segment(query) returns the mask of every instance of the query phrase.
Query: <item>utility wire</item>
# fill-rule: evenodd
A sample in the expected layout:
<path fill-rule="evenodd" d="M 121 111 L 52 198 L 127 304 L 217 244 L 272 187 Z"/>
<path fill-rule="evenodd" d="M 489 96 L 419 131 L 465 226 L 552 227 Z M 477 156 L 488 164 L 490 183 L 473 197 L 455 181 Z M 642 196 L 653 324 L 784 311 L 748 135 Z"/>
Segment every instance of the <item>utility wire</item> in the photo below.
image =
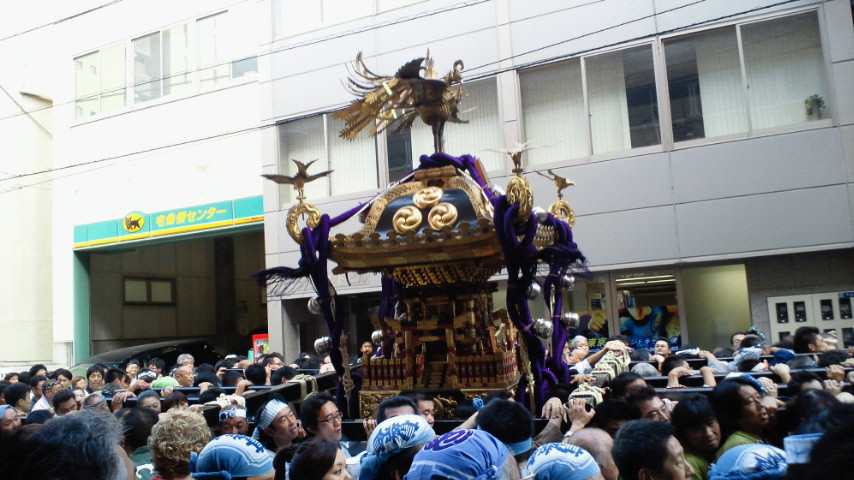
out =
<path fill-rule="evenodd" d="M 256 131 L 276 126 L 277 122 L 266 124 L 185 141 L 122 154 L 71 165 L 16 175 L 0 179 L 2 181 L 28 177 L 48 173 L 130 157 L 137 155 L 229 136 Z M 517 70 L 576 56 L 590 51 L 632 42 L 644 38 L 650 38 L 647 35 L 585 50 L 565 54 L 503 69 L 496 69 L 476 77 L 468 78 L 472 81 L 508 71 Z M 474 67 L 473 70 L 530 54 L 548 48 L 626 25 L 649 18 L 650 14 L 626 22 L 558 42 L 545 46 L 540 47 L 499 60 Z M 653 36 L 675 32 L 770 8 L 795 2 L 801 0 L 784 0 L 779 2 L 709 19 L 689 25 L 675 28 L 664 32 L 657 32 Z M 690 4 L 682 5 L 656 13 L 659 15 L 707 1 L 708 0 L 697 0 Z M 1 195 L 12 190 L 0 191 Z M 479 0 L 479 3 L 490 0 Z M 18 189 L 27 187 L 22 185 Z"/>
<path fill-rule="evenodd" d="M 66 17 L 38 26 L 4 37 L 0 38 L 0 42 L 44 28 L 62 23 L 78 17 L 82 16 L 118 3 L 125 0 L 115 0 Z"/>
<path fill-rule="evenodd" d="M 278 53 L 338 39 L 407 22 L 429 17 L 488 2 L 494 0 L 473 0 L 467 2 L 455 4 L 450 6 L 423 12 L 354 30 L 350 30 L 336 34 L 308 40 L 291 45 L 287 45 L 262 54 L 252 55 L 239 59 L 231 59 L 217 63 L 207 64 L 150 80 L 132 84 L 134 88 L 147 85 L 217 67 L 230 65 L 235 62 L 252 58 L 260 58 Z M 78 97 L 70 101 L 46 106 L 31 110 L 29 112 L 36 112 L 87 100 L 96 100 L 102 96 L 122 92 L 128 89 L 127 85 L 101 91 L 91 95 Z M 10 115 L 5 117 L 0 117 L 0 121 L 19 116 L 27 112 Z M 494 28 L 502 25 L 494 25 L 487 28 Z M 450 36 L 445 39 L 455 38 L 455 36 Z"/>

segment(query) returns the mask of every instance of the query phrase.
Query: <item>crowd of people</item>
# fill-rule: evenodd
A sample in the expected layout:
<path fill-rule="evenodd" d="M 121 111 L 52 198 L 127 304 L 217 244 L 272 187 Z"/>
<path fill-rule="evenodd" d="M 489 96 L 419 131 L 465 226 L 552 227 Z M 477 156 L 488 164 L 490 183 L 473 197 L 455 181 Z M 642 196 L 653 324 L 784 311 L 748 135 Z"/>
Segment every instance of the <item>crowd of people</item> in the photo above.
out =
<path fill-rule="evenodd" d="M 460 405 L 454 430 L 437 436 L 436 412 L 436 401 L 426 392 L 409 392 L 384 398 L 371 418 L 360 419 L 367 441 L 349 440 L 343 435 L 343 415 L 335 398 L 323 390 L 289 401 L 273 392 L 255 412 L 246 408 L 246 395 L 256 386 L 272 386 L 302 379 L 300 369 L 323 370 L 324 360 L 304 353 L 287 366 L 281 354 L 271 353 L 252 360 L 232 355 L 214 365 L 195 365 L 192 355 L 181 355 L 171 367 L 157 357 L 146 362 L 130 361 L 120 369 L 93 364 L 81 378 L 62 368 L 50 371 L 42 365 L 4 375 L 0 385 L 0 472 L 8 479 L 128 479 L 163 480 L 223 478 L 314 480 L 536 479 L 594 479 L 599 480 L 820 478 L 824 480 L 852 478 L 848 457 L 854 453 L 854 362 L 848 350 L 838 349 L 815 328 L 801 327 L 791 339 L 769 346 L 753 332 L 733 334 L 732 344 L 714 353 L 687 345 L 675 352 L 667 340 L 656 342 L 654 352 L 633 351 L 622 337 L 609 338 L 601 352 L 590 353 L 587 338 L 575 337 L 563 357 L 572 365 L 573 385 L 556 385 L 540 410 L 535 413 L 502 390 Z M 635 357 L 631 370 L 611 378 L 601 399 L 594 401 L 572 395 L 573 389 L 595 380 L 596 364 L 607 352 Z M 701 375 L 704 387 L 684 391 L 682 380 Z M 199 395 L 189 400 L 180 387 L 195 387 Z M 367 341 L 362 355 L 373 356 L 372 345 Z"/>

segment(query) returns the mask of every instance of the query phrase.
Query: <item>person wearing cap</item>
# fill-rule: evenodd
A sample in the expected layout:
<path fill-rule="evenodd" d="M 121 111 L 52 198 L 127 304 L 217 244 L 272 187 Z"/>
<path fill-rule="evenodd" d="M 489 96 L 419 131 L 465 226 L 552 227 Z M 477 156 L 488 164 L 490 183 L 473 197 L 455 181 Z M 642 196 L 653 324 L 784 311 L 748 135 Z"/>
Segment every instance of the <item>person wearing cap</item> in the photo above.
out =
<path fill-rule="evenodd" d="M 566 443 L 549 443 L 539 447 L 533 452 L 528 460 L 526 468 L 538 480 L 603 480 L 599 467 L 590 453 L 580 447 Z"/>
<path fill-rule="evenodd" d="M 787 470 L 786 452 L 776 447 L 762 444 L 743 444 L 728 450 L 711 466 L 709 473 L 709 480 L 777 480 L 786 478 Z"/>
<path fill-rule="evenodd" d="M 268 450 L 257 440 L 244 435 L 232 434 L 218 436 L 211 441 L 197 454 L 191 453 L 190 469 L 192 478 L 196 480 L 215 479 L 229 480 L 233 478 L 244 478 L 248 480 L 273 480 L 275 472 L 273 466 L 273 454 Z"/>
<path fill-rule="evenodd" d="M 464 429 L 452 431 L 437 437 L 426 443 L 414 458 L 409 472 L 405 475 L 404 480 L 429 480 L 435 478 L 447 478 L 477 480 L 519 479 L 519 470 L 514 459 L 505 445 L 489 433 L 481 430 Z"/>
<path fill-rule="evenodd" d="M 220 427 L 220 431 L 222 435 L 231 434 L 247 435 L 249 426 L 246 416 L 247 413 L 246 408 L 233 405 L 220 411 L 219 415 Z"/>
<path fill-rule="evenodd" d="M 415 454 L 417 453 L 421 446 L 436 436 L 434 430 L 422 416 L 415 414 L 403 414 L 388 419 L 378 424 L 368 439 L 366 453 L 360 459 L 360 480 L 390 479 L 401 478 L 408 472 Z"/>
<path fill-rule="evenodd" d="M 305 435 L 298 420 L 289 405 L 281 399 L 274 398 L 262 406 L 256 415 L 256 427 L 251 438 L 258 439 L 263 446 L 274 453 L 293 447 L 295 439 Z"/>
<path fill-rule="evenodd" d="M 0 405 L 0 437 L 11 437 L 21 428 L 21 420 L 16 409 L 10 405 Z"/>
<path fill-rule="evenodd" d="M 58 393 L 61 388 L 60 380 L 50 379 L 43 382 L 41 389 L 42 395 L 30 411 L 46 410 L 50 410 L 53 398 Z"/>
<path fill-rule="evenodd" d="M 162 376 L 156 380 L 151 383 L 151 388 L 158 389 L 164 389 L 168 387 L 173 387 L 180 386 L 178 380 L 173 377 L 169 376 Z"/>

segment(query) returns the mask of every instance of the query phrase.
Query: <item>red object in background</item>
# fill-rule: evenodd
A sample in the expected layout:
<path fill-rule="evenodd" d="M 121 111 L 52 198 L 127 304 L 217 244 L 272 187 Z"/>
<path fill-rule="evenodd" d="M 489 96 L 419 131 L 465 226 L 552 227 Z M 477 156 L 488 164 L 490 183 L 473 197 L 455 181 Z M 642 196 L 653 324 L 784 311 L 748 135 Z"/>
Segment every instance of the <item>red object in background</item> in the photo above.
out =
<path fill-rule="evenodd" d="M 257 334 L 252 336 L 252 347 L 254 358 L 258 358 L 259 355 L 269 353 L 269 334 Z"/>

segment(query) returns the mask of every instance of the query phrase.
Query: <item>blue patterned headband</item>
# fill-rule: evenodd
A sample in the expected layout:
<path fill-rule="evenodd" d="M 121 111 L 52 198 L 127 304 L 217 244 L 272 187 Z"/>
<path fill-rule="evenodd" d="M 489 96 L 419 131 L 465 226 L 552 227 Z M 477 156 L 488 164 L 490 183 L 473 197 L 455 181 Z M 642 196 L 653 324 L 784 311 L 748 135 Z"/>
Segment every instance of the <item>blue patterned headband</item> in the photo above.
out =
<path fill-rule="evenodd" d="M 274 455 L 266 449 L 260 442 L 247 436 L 234 434 L 228 434 L 219 436 L 210 441 L 197 456 L 192 452 L 190 470 L 194 479 L 230 479 L 236 477 L 245 477 L 268 474 L 274 471 L 273 462 Z"/>
<path fill-rule="evenodd" d="M 576 445 L 561 443 L 549 443 L 537 448 L 530 457 L 526 468 L 536 475 L 536 480 L 584 480 L 600 474 L 600 468 L 590 453 Z"/>
<path fill-rule="evenodd" d="M 507 447 L 489 433 L 479 430 L 456 430 L 437 437 L 427 443 L 415 456 L 411 468 L 403 480 L 427 480 L 438 477 L 451 478 L 457 480 L 495 480 L 501 477 L 501 471 L 509 455 Z"/>
<path fill-rule="evenodd" d="M 787 473 L 786 453 L 782 450 L 769 445 L 759 444 L 747 444 L 734 447 L 727 451 L 711 466 L 708 476 L 709 480 L 774 480 L 786 478 Z"/>
<path fill-rule="evenodd" d="M 392 455 L 409 448 L 424 444 L 436 436 L 434 430 L 424 418 L 419 415 L 408 414 L 392 417 L 382 422 L 373 431 L 368 441 L 366 454 L 361 458 L 361 467 L 360 480 L 374 480 L 380 468 Z"/>

